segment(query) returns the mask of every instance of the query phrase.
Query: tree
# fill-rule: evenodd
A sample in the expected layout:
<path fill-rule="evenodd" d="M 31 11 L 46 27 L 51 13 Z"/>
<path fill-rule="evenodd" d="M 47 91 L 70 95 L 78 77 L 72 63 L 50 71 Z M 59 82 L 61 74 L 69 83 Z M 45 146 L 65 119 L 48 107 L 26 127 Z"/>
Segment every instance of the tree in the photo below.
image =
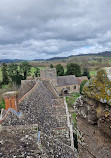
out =
<path fill-rule="evenodd" d="M 83 70 L 83 76 L 87 76 L 88 79 L 90 79 L 90 75 L 88 70 L 89 69 L 85 68 Z"/>
<path fill-rule="evenodd" d="M 77 77 L 81 76 L 81 69 L 79 65 L 77 64 L 71 63 L 67 65 L 67 68 L 66 75 L 75 75 Z"/>
<path fill-rule="evenodd" d="M 13 81 L 13 77 L 16 75 L 18 70 L 17 71 L 18 67 L 17 64 L 12 63 L 12 65 L 11 63 L 8 67 L 8 74 L 11 80 Z"/>
<path fill-rule="evenodd" d="M 24 81 L 27 77 L 28 76 L 30 75 L 31 64 L 30 66 L 29 63 L 25 61 L 26 62 L 23 62 L 20 66 L 20 71 L 23 75 L 23 76 Z"/>
<path fill-rule="evenodd" d="M 18 70 L 17 73 L 15 76 L 12 77 L 13 84 L 14 83 L 19 86 L 20 84 L 21 86 L 21 81 L 23 77 L 22 78 L 22 74 L 21 76 Z"/>
<path fill-rule="evenodd" d="M 64 76 L 64 69 L 62 65 L 61 64 L 58 64 L 57 66 L 56 64 L 57 76 Z"/>
<path fill-rule="evenodd" d="M 80 86 L 80 94 L 82 94 L 82 92 L 83 88 L 87 81 L 88 80 L 83 80 Z"/>
<path fill-rule="evenodd" d="M 2 84 L 8 84 L 9 82 L 9 80 L 7 70 L 7 64 L 3 63 L 1 69 L 2 67 L 1 71 L 2 69 L 2 75 L 3 81 L 2 79 Z"/>
<path fill-rule="evenodd" d="M 21 73 L 19 73 L 17 64 L 12 63 L 12 65 L 11 63 L 8 67 L 8 74 L 12 82 L 17 85 L 21 85 L 22 75 L 19 74 Z"/>
<path fill-rule="evenodd" d="M 50 66 L 50 68 L 53 68 L 54 67 L 51 63 Z"/>
<path fill-rule="evenodd" d="M 40 75 L 40 69 L 38 68 L 36 68 L 35 73 L 34 71 L 35 77 L 39 77 Z"/>

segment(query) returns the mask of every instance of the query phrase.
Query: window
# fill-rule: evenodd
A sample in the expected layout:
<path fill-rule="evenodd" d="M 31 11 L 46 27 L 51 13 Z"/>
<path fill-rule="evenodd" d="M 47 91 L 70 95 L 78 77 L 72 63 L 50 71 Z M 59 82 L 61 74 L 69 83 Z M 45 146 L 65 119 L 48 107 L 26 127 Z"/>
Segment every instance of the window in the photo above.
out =
<path fill-rule="evenodd" d="M 74 89 L 76 89 L 76 86 L 74 86 Z"/>

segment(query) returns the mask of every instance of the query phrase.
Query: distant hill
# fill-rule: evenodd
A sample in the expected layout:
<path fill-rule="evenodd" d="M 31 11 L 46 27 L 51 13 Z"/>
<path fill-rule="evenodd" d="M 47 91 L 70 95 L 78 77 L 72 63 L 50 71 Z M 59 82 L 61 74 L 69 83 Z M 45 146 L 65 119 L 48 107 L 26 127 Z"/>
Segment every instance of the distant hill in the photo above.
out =
<path fill-rule="evenodd" d="M 101 52 L 96 54 L 96 55 L 104 57 L 111 57 L 111 51 L 104 51 L 106 52 Z"/>
<path fill-rule="evenodd" d="M 27 60 L 15 59 L 2 59 L 1 58 L 0 63 L 15 63 L 25 61 Z"/>
<path fill-rule="evenodd" d="M 67 57 L 55 57 L 51 58 L 44 60 L 46 59 L 35 59 L 32 61 L 53 61 L 66 59 L 77 56 L 94 56 L 107 57 L 111 57 L 111 51 L 107 51 L 103 52 L 95 53 L 85 54 L 71 55 Z M 15 63 L 24 61 L 28 61 L 29 60 L 15 59 L 2 59 L 1 58 L 0 63 Z"/>
<path fill-rule="evenodd" d="M 76 56 L 96 56 L 107 57 L 111 57 L 111 51 L 107 51 L 103 52 L 96 53 L 84 54 L 80 54 Z M 74 56 L 75 56 L 75 55 L 74 54 Z M 70 57 L 71 57 L 71 56 L 70 55 Z"/>
<path fill-rule="evenodd" d="M 46 59 L 35 59 L 32 61 L 44 61 Z"/>
<path fill-rule="evenodd" d="M 58 60 L 66 59 L 77 56 L 96 56 L 107 57 L 111 57 L 111 51 L 104 51 L 106 52 L 93 53 L 85 54 L 71 55 L 67 57 L 55 57 L 47 59 L 47 61 L 51 61 Z"/>
<path fill-rule="evenodd" d="M 69 57 L 54 57 L 52 58 L 46 59 L 46 61 L 51 61 L 58 60 L 67 59 Z"/>

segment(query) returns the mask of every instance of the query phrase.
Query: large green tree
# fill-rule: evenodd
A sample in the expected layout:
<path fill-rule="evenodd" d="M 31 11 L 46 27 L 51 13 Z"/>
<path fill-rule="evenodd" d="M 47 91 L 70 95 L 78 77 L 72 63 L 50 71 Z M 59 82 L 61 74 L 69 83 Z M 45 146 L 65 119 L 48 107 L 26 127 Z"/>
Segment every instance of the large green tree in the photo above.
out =
<path fill-rule="evenodd" d="M 15 76 L 13 76 L 12 80 L 15 84 L 19 86 L 20 84 L 21 86 L 21 80 L 23 79 L 22 74 L 21 76 L 18 70 L 17 73 Z"/>
<path fill-rule="evenodd" d="M 7 68 L 7 64 L 3 63 L 1 67 L 2 73 L 2 84 L 8 84 L 9 82 L 8 74 L 7 71 L 8 71 Z"/>
<path fill-rule="evenodd" d="M 54 67 L 53 64 L 50 64 L 50 68 L 53 68 Z"/>
<path fill-rule="evenodd" d="M 84 67 L 86 68 L 83 68 L 83 76 L 87 76 L 88 79 L 90 79 L 90 76 L 88 68 Z"/>
<path fill-rule="evenodd" d="M 35 73 L 35 77 L 39 77 L 40 75 L 40 69 L 37 67 L 35 70 L 34 75 Z"/>
<path fill-rule="evenodd" d="M 57 76 L 64 76 L 64 69 L 62 65 L 61 64 L 58 64 L 57 66 L 56 64 Z"/>
<path fill-rule="evenodd" d="M 81 68 L 78 64 L 72 63 L 68 64 L 67 63 L 67 68 L 66 75 L 75 75 L 77 77 L 81 76 Z"/>
<path fill-rule="evenodd" d="M 18 68 L 17 64 L 12 63 L 12 65 L 11 63 L 8 67 L 8 74 L 11 79 L 11 81 L 13 77 L 17 74 Z"/>
<path fill-rule="evenodd" d="M 27 62 L 26 61 L 24 62 L 20 65 L 20 72 L 22 73 L 24 81 L 27 77 L 28 75 L 29 77 L 31 69 L 31 65 Z"/>
<path fill-rule="evenodd" d="M 11 81 L 12 82 L 17 85 L 20 85 L 21 84 L 22 76 L 22 74 L 21 76 L 18 70 L 18 65 L 13 63 L 9 65 L 8 68 L 8 74 Z"/>

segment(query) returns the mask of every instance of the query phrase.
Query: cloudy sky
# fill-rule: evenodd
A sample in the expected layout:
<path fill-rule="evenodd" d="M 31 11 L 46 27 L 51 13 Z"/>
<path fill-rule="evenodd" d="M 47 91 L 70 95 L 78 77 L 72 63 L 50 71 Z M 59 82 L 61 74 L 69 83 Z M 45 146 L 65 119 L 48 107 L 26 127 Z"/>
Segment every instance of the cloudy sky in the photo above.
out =
<path fill-rule="evenodd" d="M 57 56 L 66 56 L 73 55 L 81 53 L 92 53 L 105 51 L 107 50 L 111 50 L 111 0 L 0 0 L 0 59 L 30 59 L 28 60 L 37 59 L 44 58 L 44 59 Z"/>

